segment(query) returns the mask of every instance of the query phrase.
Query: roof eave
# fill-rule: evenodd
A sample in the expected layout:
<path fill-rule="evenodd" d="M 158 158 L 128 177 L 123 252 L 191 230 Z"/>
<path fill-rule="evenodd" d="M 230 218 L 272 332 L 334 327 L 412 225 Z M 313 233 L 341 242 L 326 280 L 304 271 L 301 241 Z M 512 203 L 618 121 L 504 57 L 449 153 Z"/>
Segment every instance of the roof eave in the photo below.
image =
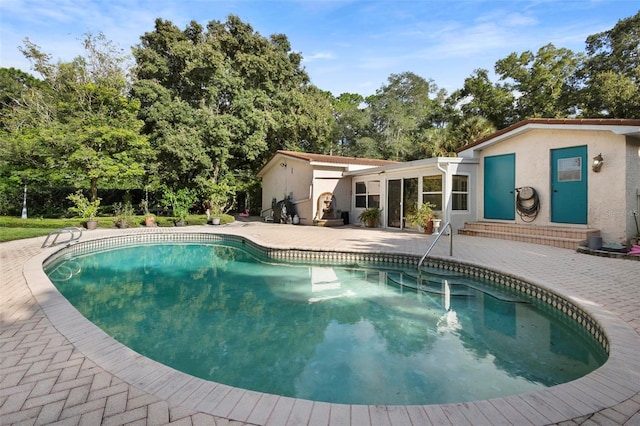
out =
<path fill-rule="evenodd" d="M 472 152 L 481 150 L 500 142 L 531 130 L 540 129 L 553 129 L 566 130 L 609 131 L 615 134 L 629 136 L 640 137 L 640 120 L 582 120 L 578 119 L 574 120 L 536 120 L 532 119 L 523 121 L 506 128 L 466 146 L 456 152 L 460 153 L 467 151 Z"/>
<path fill-rule="evenodd" d="M 396 170 L 399 169 L 410 169 L 445 163 L 466 163 L 473 164 L 478 162 L 477 159 L 458 157 L 433 157 L 424 159 L 416 160 L 407 162 L 395 163 L 377 167 L 370 168 L 362 170 L 356 170 L 345 173 L 345 176 L 358 176 L 370 174 L 378 174 Z"/>

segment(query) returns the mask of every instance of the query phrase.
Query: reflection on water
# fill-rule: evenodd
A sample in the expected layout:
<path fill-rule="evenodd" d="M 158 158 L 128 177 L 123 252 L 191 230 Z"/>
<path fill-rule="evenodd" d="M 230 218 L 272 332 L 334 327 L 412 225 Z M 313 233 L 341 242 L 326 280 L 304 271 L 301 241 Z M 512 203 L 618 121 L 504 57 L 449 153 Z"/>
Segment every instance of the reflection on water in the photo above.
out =
<path fill-rule="evenodd" d="M 118 249 L 62 261 L 49 267 L 47 272 L 59 289 L 84 315 L 122 343 L 151 358 L 195 376 L 253 390 L 320 401 L 360 404 L 427 404 L 477 400 L 520 393 L 572 380 L 594 370 L 606 360 L 603 350 L 570 321 L 559 321 L 533 303 L 468 278 L 435 271 L 416 291 L 396 283 L 416 280 L 411 270 L 271 264 L 259 262 L 251 253 L 232 245 L 152 245 Z"/>

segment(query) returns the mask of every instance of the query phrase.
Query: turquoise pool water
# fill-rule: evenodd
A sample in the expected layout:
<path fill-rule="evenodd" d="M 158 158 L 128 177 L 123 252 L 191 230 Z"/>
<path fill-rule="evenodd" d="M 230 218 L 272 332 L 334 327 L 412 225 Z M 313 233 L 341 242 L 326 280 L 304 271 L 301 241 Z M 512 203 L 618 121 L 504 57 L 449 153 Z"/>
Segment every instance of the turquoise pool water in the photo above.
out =
<path fill-rule="evenodd" d="M 335 403 L 401 405 L 449 403 L 493 398 L 531 391 L 576 379 L 596 369 L 606 361 L 606 353 L 582 327 L 539 302 L 487 282 L 439 270 L 430 270 L 416 292 L 416 270 L 395 265 L 363 265 L 337 266 L 270 263 L 241 244 L 223 242 L 206 244 L 155 244 L 115 249 L 56 261 L 45 270 L 62 294 L 86 317 L 116 339 L 145 356 L 192 375 L 236 387 L 280 395 Z"/>

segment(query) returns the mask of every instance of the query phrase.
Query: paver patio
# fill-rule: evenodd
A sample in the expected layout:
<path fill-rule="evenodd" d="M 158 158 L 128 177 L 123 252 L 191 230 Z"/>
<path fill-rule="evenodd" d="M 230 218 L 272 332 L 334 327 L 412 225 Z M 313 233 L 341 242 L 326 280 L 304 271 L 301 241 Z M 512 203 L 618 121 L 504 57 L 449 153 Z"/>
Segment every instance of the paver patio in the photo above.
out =
<path fill-rule="evenodd" d="M 424 406 L 352 406 L 322 403 L 251 392 L 197 379 L 151 361 L 118 344 L 76 313 L 43 277 L 41 261 L 59 248 L 40 249 L 44 237 L 0 244 L 0 424 L 116 425 L 121 424 L 238 425 L 243 424 L 298 425 L 332 424 L 411 425 L 446 424 L 531 424 L 640 425 L 640 262 L 591 256 L 570 250 L 523 243 L 454 235 L 454 258 L 524 278 L 562 294 L 578 303 L 602 324 L 612 346 L 610 359 L 604 366 L 584 378 L 539 392 L 471 403 Z M 84 233 L 81 241 L 128 233 L 151 232 L 214 232 L 241 235 L 263 245 L 278 248 L 289 248 L 422 254 L 433 237 L 411 232 L 399 232 L 351 227 L 323 228 L 236 221 L 233 225 L 153 229 L 98 230 Z M 432 255 L 448 257 L 448 239 L 441 240 Z"/>

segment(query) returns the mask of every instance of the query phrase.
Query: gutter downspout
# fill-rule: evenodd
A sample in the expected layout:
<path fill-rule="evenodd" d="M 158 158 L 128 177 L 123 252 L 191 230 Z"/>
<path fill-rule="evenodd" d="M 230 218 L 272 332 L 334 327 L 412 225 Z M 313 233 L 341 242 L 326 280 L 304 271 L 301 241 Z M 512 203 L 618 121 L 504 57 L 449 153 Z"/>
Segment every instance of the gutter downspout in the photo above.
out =
<path fill-rule="evenodd" d="M 443 181 L 443 194 L 445 195 L 443 207 L 443 212 L 442 223 L 446 223 L 449 222 L 450 212 L 450 203 L 449 182 L 448 184 L 449 178 L 449 172 L 448 174 L 449 163 L 446 163 L 446 168 L 441 167 L 441 163 L 439 161 L 439 156 L 436 162 L 436 166 L 443 174 L 445 178 Z"/>
<path fill-rule="evenodd" d="M 313 184 L 313 180 L 312 180 L 309 186 L 309 191 L 308 196 L 306 199 L 294 200 L 296 201 L 291 200 L 292 204 L 297 205 L 308 201 L 312 201 L 313 197 L 313 190 L 314 186 Z M 311 212 L 313 217 L 315 217 L 315 213 L 313 211 L 313 206 L 311 210 Z M 304 219 L 301 216 L 300 219 Z M 298 211 L 297 206 L 296 208 Z M 300 214 L 300 212 L 297 213 Z"/>
<path fill-rule="evenodd" d="M 309 186 L 309 193 L 307 198 L 294 201 L 292 201 L 293 204 L 297 204 L 312 200 L 313 188 L 313 181 Z"/>

